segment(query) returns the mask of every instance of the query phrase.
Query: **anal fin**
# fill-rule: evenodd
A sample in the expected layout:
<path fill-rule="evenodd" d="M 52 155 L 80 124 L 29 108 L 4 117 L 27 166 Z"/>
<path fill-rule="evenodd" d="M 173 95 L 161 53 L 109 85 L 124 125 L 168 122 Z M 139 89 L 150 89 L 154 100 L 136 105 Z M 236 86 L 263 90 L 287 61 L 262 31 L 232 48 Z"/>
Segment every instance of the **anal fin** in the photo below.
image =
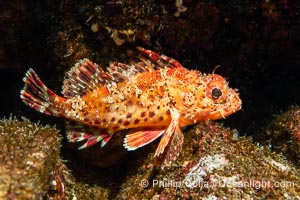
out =
<path fill-rule="evenodd" d="M 86 141 L 83 145 L 79 147 L 79 149 L 83 149 L 92 146 L 101 141 L 100 147 L 104 147 L 106 144 L 111 138 L 114 132 L 110 130 L 102 129 L 95 127 L 86 126 L 86 125 L 80 123 L 68 121 L 66 125 L 67 133 L 67 138 L 69 142 L 77 142 Z"/>
<path fill-rule="evenodd" d="M 82 132 L 74 131 L 70 132 L 67 133 L 67 138 L 69 142 L 78 142 L 86 140 L 93 136 L 93 135 Z"/>
<path fill-rule="evenodd" d="M 93 137 L 89 137 L 86 142 L 87 143 L 85 143 L 81 146 L 77 149 L 81 149 L 79 150 L 84 149 L 94 145 L 102 140 L 102 137 L 100 136 L 91 136 Z"/>
<path fill-rule="evenodd" d="M 85 142 L 81 147 L 80 145 L 79 149 L 89 148 L 88 147 L 92 146 L 101 141 L 101 147 L 104 147 L 106 144 L 111 138 L 113 134 L 112 133 L 102 132 L 101 133 L 96 135 L 87 133 L 74 131 L 71 131 L 67 133 L 67 137 L 69 142 L 80 142 L 86 140 L 86 144 Z"/>

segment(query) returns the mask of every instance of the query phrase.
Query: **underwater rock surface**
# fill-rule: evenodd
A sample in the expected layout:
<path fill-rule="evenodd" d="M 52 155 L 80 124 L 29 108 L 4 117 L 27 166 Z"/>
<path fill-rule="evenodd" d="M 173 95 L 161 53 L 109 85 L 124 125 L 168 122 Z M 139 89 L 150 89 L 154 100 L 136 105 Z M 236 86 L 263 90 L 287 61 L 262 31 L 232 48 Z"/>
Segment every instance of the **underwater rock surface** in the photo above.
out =
<path fill-rule="evenodd" d="M 56 199 L 56 200 L 77 198 L 78 199 L 107 199 L 109 191 L 104 188 L 76 180 L 60 157 L 60 153 L 61 135 L 57 129 L 49 125 L 43 126 L 38 123 L 31 123 L 28 119 L 20 120 L 13 118 L 0 120 L 0 199 Z"/>
<path fill-rule="evenodd" d="M 131 172 L 127 175 L 116 199 L 138 199 L 142 198 L 151 199 L 217 199 L 221 198 L 232 199 L 274 199 L 282 197 L 289 199 L 299 198 L 300 190 L 300 170 L 279 155 L 271 152 L 267 149 L 252 143 L 252 138 L 239 137 L 236 130 L 227 129 L 220 125 L 214 123 L 210 124 L 202 124 L 190 129 L 185 134 L 185 139 L 183 149 L 177 160 L 170 166 L 162 168 L 154 168 L 151 155 L 137 170 Z"/>
<path fill-rule="evenodd" d="M 292 106 L 286 111 L 279 114 L 275 115 L 274 119 L 268 123 L 266 127 L 262 129 L 258 136 L 259 140 L 263 145 L 270 146 L 272 151 L 284 154 L 287 158 L 295 163 L 299 166 L 300 164 L 300 110 L 299 106 Z"/>
<path fill-rule="evenodd" d="M 153 156 L 155 145 L 149 145 L 153 150 L 149 155 L 142 152 L 136 154 L 133 160 L 119 164 L 123 170 L 117 182 L 110 173 L 116 173 L 94 168 L 84 167 L 83 163 L 78 163 L 71 173 L 67 165 L 62 162 L 59 156 L 60 139 L 57 129 L 47 126 L 42 126 L 38 124 L 32 124 L 29 120 L 20 121 L 16 119 L 2 119 L 0 123 L 1 132 L 0 141 L 2 145 L 0 149 L 1 154 L 0 177 L 0 198 L 39 199 L 46 197 L 52 199 L 164 199 L 217 199 L 221 198 L 236 199 L 258 199 L 265 198 L 272 199 L 282 197 L 289 199 L 300 198 L 300 169 L 278 154 L 270 152 L 268 148 L 261 147 L 253 143 L 251 138 L 239 137 L 237 131 L 228 129 L 217 123 L 203 123 L 185 130 L 185 139 L 182 150 L 177 160 L 170 165 L 162 166 L 153 161 Z"/>
<path fill-rule="evenodd" d="M 58 130 L 50 126 L 42 126 L 39 124 L 32 123 L 28 120 L 21 121 L 16 119 L 11 118 L 9 119 L 4 119 L 0 120 L 0 195 L 0 199 L 42 199 L 46 195 L 50 185 L 51 174 L 59 160 L 61 138 L 58 132 Z"/>
<path fill-rule="evenodd" d="M 120 153 L 116 154 L 113 143 L 106 150 L 95 148 L 80 152 L 75 148 L 63 147 L 64 159 L 68 159 L 67 165 L 60 162 L 58 149 L 60 142 L 56 142 L 57 130 L 49 130 L 49 138 L 36 135 L 44 135 L 45 131 L 38 131 L 28 135 L 19 134 L 28 129 L 33 130 L 35 126 L 27 121 L 9 120 L 1 120 L 0 151 L 0 198 L 42 198 L 46 196 L 56 199 L 73 198 L 81 199 L 144 198 L 172 198 L 215 199 L 223 197 L 251 199 L 299 198 L 299 107 L 295 107 L 277 116 L 261 132 L 262 123 L 280 110 L 299 102 L 299 64 L 300 30 L 299 1 L 246 1 L 206 2 L 185 0 L 181 1 L 163 1 L 159 3 L 153 0 L 142 1 L 86 1 L 82 2 L 45 0 L 24 2 L 10 1 L 5 3 L 0 18 L 2 36 L 0 58 L 2 101 L 1 116 L 7 116 L 11 113 L 28 117 L 33 120 L 40 120 L 44 123 L 55 124 L 56 122 L 46 116 L 35 114 L 23 105 L 18 96 L 23 83 L 22 78 L 29 66 L 41 72 L 43 78 L 47 77 L 46 83 L 59 91 L 64 74 L 77 60 L 86 57 L 106 67 L 110 61 L 127 59 L 137 45 L 161 52 L 178 60 L 190 69 L 198 69 L 203 72 L 211 72 L 215 65 L 223 65 L 217 72 L 229 78 L 230 85 L 239 88 L 243 102 L 243 110 L 225 121 L 243 134 L 253 134 L 260 145 L 253 144 L 251 138 L 238 138 L 235 130 L 228 130 L 215 124 L 220 131 L 214 131 L 207 125 L 200 125 L 185 133 L 185 145 L 180 157 L 172 166 L 162 169 L 153 167 L 152 152 L 156 149 L 156 144 L 151 144 L 135 152 L 131 152 L 127 162 L 115 162 L 120 156 L 126 160 L 122 147 L 114 140 L 115 146 Z M 40 168 L 33 169 L 18 161 L 32 161 L 29 152 L 40 152 L 40 148 L 47 148 L 34 163 Z M 205 183 L 212 184 L 219 181 L 228 182 L 230 187 L 205 187 Z M 43 159 L 50 163 L 45 172 L 41 172 Z M 149 181 L 149 187 L 141 187 L 141 180 Z M 190 187 L 177 187 L 184 181 L 188 181 Z M 158 186 L 156 182 L 161 180 L 165 183 L 165 187 Z M 50 148 L 46 144 L 50 140 L 54 143 Z M 285 181 L 292 184 L 275 185 Z M 86 164 L 97 166 L 89 169 Z M 30 186 L 27 178 L 33 179 Z M 192 187 L 199 182 L 201 187 Z M 36 176 L 31 178 L 32 169 Z M 58 186 L 50 185 L 53 180 Z M 111 170 L 99 169 L 104 166 Z M 66 154 L 74 156 L 71 160 Z M 119 165 L 112 168 L 111 163 Z M 86 163 L 80 157 L 85 157 Z M 32 142 L 24 142 L 28 139 Z"/>

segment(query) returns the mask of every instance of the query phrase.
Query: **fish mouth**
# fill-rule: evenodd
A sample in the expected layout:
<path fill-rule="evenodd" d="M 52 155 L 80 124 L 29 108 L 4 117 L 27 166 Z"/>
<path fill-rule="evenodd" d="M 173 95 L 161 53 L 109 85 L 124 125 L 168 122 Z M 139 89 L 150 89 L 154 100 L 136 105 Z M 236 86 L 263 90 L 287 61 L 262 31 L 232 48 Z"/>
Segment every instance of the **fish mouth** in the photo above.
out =
<path fill-rule="evenodd" d="M 225 104 L 224 108 L 222 109 L 223 111 L 222 117 L 224 118 L 229 115 L 234 113 L 241 109 L 242 105 L 242 102 L 239 96 L 237 89 L 230 89 L 229 92 L 228 96 L 227 101 Z"/>

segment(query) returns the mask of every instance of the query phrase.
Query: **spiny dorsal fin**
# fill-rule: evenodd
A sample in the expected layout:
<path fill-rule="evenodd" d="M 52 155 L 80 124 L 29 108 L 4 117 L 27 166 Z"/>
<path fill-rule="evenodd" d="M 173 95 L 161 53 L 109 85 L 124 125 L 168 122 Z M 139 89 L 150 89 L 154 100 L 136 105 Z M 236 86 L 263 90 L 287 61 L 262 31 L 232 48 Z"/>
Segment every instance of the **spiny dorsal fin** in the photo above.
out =
<path fill-rule="evenodd" d="M 71 68 L 66 74 L 62 90 L 62 94 L 66 97 L 72 98 L 71 97 L 81 96 L 85 95 L 88 91 L 92 91 L 95 89 L 102 87 L 108 83 L 111 82 L 112 78 L 110 74 L 106 73 L 101 67 L 87 59 L 82 59 L 77 62 L 74 67 Z"/>
<path fill-rule="evenodd" d="M 134 75 L 138 73 L 146 72 L 148 70 L 143 67 L 139 65 L 132 63 L 129 65 L 123 63 L 115 62 L 114 62 L 110 64 L 110 65 L 107 69 L 108 73 L 112 76 L 114 81 L 117 82 L 122 82 L 126 80 L 132 75 Z"/>
<path fill-rule="evenodd" d="M 66 97 L 72 98 L 70 97 L 83 96 L 88 92 L 102 87 L 113 82 L 117 83 L 122 82 L 128 79 L 131 75 L 147 71 L 145 68 L 140 65 L 132 65 L 134 64 L 129 65 L 117 62 L 111 63 L 106 72 L 99 66 L 88 59 L 82 59 L 77 62 L 74 67 L 71 68 L 66 74 L 62 90 L 62 94 Z"/>
<path fill-rule="evenodd" d="M 135 59 L 133 57 L 130 61 L 129 64 L 125 64 L 117 62 L 115 62 L 111 63 L 107 70 L 113 78 L 114 82 L 121 82 L 128 79 L 131 75 L 136 75 L 134 74 L 140 73 L 167 68 L 182 68 L 183 66 L 176 60 L 164 55 L 161 55 L 157 53 L 150 50 L 145 49 L 141 47 L 137 47 L 137 48 L 140 53 Z"/>
<path fill-rule="evenodd" d="M 139 59 L 147 65 L 145 66 L 152 68 L 152 69 L 171 68 L 183 68 L 183 66 L 176 60 L 165 55 L 161 54 L 159 54 L 150 50 L 148 50 L 142 47 L 137 47 L 137 48 L 141 53 L 141 54 L 145 56 L 140 56 Z M 144 58 L 147 57 L 148 59 Z"/>
<path fill-rule="evenodd" d="M 122 82 L 129 79 L 129 77 L 138 73 L 149 72 L 156 70 L 167 68 L 182 68 L 183 66 L 177 61 L 164 55 L 161 55 L 150 50 L 145 49 L 141 47 L 137 47 L 141 54 L 135 59 L 131 59 L 131 61 L 127 64 L 116 62 L 111 63 L 106 73 L 102 68 L 96 64 L 87 59 L 83 59 L 77 62 L 74 67 L 71 68 L 69 72 L 67 72 L 62 90 L 63 95 L 68 98 L 82 96 L 88 92 L 103 87 L 108 84 Z"/>

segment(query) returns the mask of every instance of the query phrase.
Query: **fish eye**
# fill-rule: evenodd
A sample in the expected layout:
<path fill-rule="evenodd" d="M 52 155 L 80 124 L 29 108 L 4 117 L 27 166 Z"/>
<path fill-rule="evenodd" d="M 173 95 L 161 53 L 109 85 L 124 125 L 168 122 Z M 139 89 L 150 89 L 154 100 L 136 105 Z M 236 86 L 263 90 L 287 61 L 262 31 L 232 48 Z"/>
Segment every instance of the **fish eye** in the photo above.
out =
<path fill-rule="evenodd" d="M 216 99 L 215 100 L 219 98 L 222 94 L 222 91 L 218 88 L 213 88 L 211 93 L 212 97 L 212 99 Z"/>

